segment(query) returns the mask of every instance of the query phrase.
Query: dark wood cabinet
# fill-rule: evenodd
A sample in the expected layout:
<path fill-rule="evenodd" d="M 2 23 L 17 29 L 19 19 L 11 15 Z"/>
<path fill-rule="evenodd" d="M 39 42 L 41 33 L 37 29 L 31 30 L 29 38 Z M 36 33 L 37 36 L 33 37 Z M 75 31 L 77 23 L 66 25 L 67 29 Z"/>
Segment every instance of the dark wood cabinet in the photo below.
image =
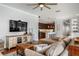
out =
<path fill-rule="evenodd" d="M 53 23 L 46 24 L 44 23 L 39 23 L 39 29 L 54 29 L 55 28 L 55 24 Z"/>
<path fill-rule="evenodd" d="M 51 30 L 55 31 L 55 23 L 39 23 L 39 39 L 45 38 L 46 34 L 45 32 L 41 32 L 40 29 L 43 30 L 44 28 L 44 30 L 48 29 L 46 30 L 53 29 Z"/>
<path fill-rule="evenodd" d="M 39 39 L 45 38 L 45 33 L 43 32 L 39 32 Z"/>

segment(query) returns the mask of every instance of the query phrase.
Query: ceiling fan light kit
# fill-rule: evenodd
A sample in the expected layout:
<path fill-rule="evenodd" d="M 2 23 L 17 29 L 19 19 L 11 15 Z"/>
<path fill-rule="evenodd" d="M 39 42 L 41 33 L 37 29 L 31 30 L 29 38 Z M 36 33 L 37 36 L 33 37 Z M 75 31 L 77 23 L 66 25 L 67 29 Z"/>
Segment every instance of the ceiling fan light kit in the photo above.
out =
<path fill-rule="evenodd" d="M 45 6 L 42 4 L 40 4 L 41 9 L 43 7 Z"/>
<path fill-rule="evenodd" d="M 41 12 L 42 11 L 44 7 L 50 9 L 52 9 L 48 6 L 46 5 L 57 5 L 57 3 L 38 3 L 37 2 L 36 7 L 32 8 L 35 9 L 39 7 L 41 8 Z"/>

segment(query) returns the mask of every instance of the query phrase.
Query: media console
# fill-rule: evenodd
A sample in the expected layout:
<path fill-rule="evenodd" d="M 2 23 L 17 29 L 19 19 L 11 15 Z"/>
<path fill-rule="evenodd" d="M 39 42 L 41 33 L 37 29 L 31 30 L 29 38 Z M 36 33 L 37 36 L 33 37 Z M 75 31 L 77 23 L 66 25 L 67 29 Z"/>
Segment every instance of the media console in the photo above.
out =
<path fill-rule="evenodd" d="M 6 36 L 6 48 L 11 49 L 9 48 L 16 47 L 17 44 L 22 43 L 27 43 L 32 41 L 32 35 L 14 35 L 10 36 Z"/>

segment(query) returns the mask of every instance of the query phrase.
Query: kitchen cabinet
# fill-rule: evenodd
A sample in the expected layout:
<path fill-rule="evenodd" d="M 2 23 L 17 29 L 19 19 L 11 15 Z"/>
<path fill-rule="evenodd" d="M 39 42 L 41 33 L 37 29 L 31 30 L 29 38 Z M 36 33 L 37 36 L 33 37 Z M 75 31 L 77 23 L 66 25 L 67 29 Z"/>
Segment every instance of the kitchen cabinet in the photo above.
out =
<path fill-rule="evenodd" d="M 39 39 L 45 38 L 45 33 L 43 32 L 39 32 Z"/>
<path fill-rule="evenodd" d="M 55 24 L 53 23 L 46 24 L 44 23 L 39 23 L 39 29 L 54 29 L 55 28 Z"/>
<path fill-rule="evenodd" d="M 55 32 L 55 23 L 54 22 L 52 23 L 39 23 L 39 32 L 38 36 L 39 34 L 39 39 L 46 38 L 46 33 L 51 31 L 52 29 L 52 32 Z"/>

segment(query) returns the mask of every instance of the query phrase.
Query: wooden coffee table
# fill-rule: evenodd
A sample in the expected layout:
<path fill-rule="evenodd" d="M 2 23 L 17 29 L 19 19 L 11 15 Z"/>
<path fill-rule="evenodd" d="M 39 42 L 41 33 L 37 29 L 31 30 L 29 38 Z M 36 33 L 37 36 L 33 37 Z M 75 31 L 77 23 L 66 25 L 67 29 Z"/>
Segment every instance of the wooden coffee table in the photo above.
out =
<path fill-rule="evenodd" d="M 33 46 L 35 45 L 31 44 L 21 43 L 23 44 L 19 44 L 18 43 L 17 48 L 23 49 L 27 49 L 25 48 L 30 49 L 35 47 Z"/>
<path fill-rule="evenodd" d="M 17 54 L 22 55 L 24 55 L 24 52 L 26 48 L 29 49 L 34 49 L 34 45 L 32 44 L 20 43 L 22 44 L 19 44 L 15 47 L 17 47 Z"/>

